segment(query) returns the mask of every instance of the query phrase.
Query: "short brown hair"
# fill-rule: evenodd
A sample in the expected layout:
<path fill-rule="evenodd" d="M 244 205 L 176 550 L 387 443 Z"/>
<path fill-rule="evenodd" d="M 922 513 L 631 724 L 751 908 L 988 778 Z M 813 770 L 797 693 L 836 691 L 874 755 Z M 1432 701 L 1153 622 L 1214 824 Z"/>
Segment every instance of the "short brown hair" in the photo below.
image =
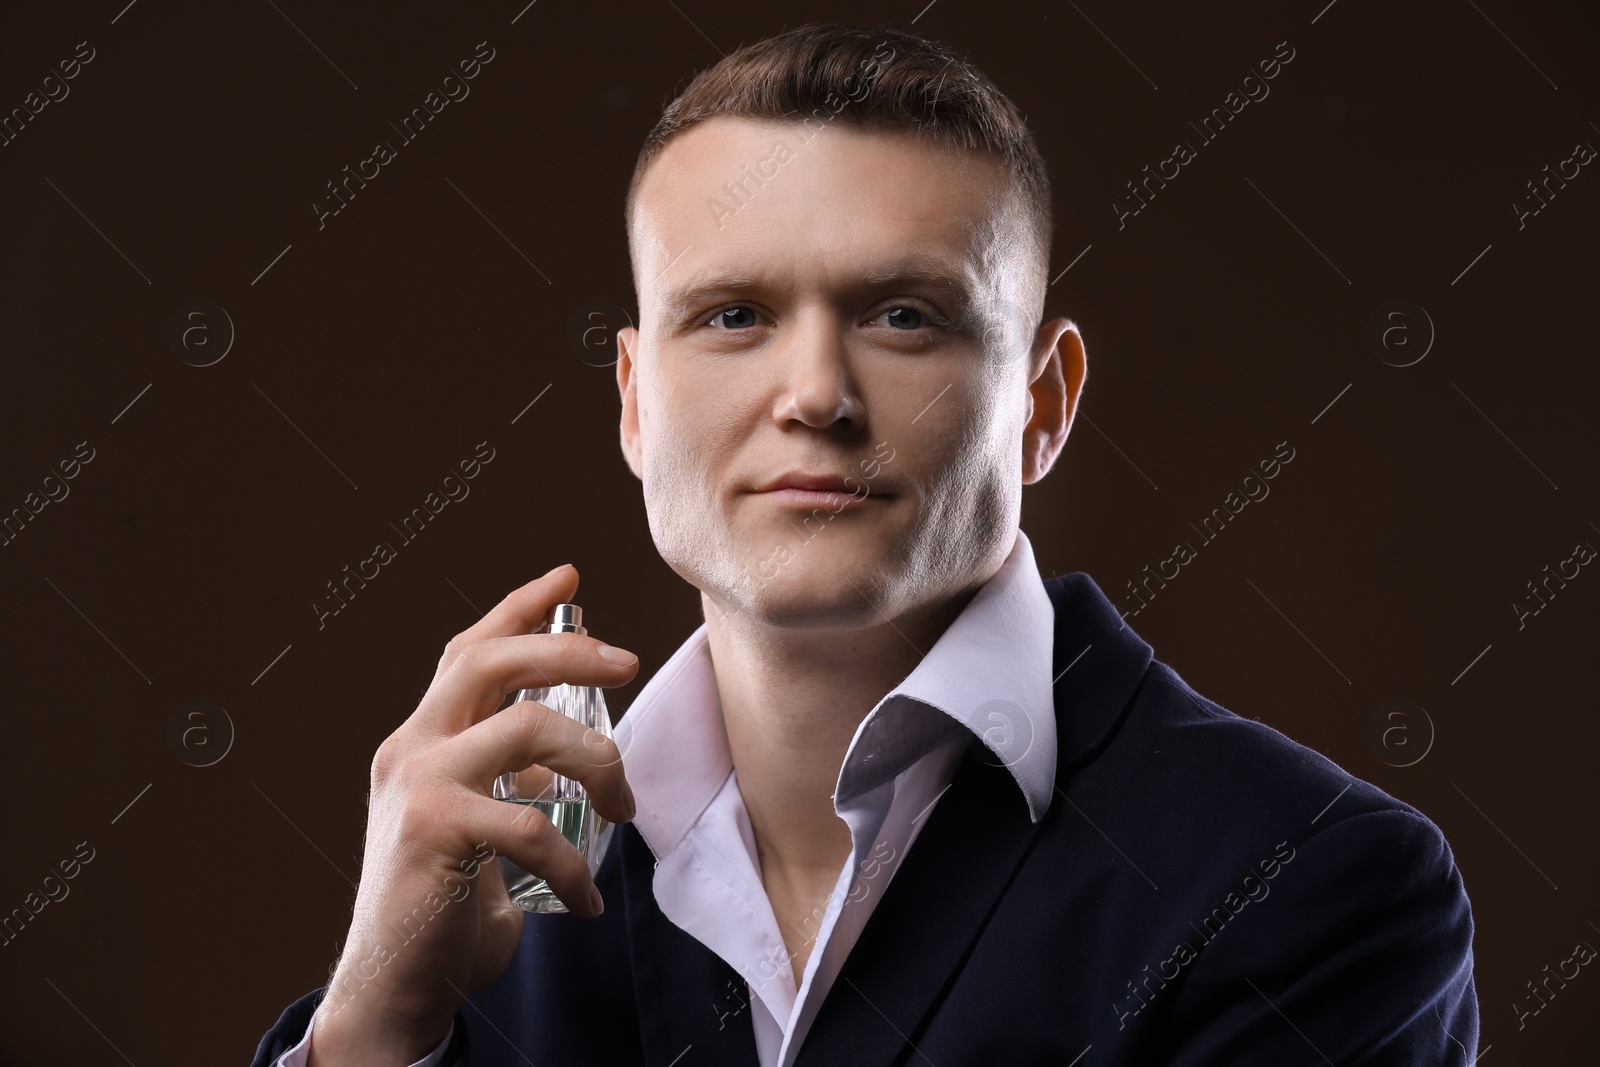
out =
<path fill-rule="evenodd" d="M 912 132 L 946 146 L 995 154 L 1009 175 L 1033 246 L 1037 280 L 1035 316 L 1041 311 L 1054 227 L 1048 170 L 1021 111 L 985 74 L 949 47 L 911 34 L 840 24 L 812 23 L 745 45 L 694 77 L 687 87 L 668 105 L 643 142 L 625 200 L 625 220 L 631 247 L 636 200 L 645 172 L 672 138 L 715 116 L 762 120 L 827 121 L 854 130 Z"/>

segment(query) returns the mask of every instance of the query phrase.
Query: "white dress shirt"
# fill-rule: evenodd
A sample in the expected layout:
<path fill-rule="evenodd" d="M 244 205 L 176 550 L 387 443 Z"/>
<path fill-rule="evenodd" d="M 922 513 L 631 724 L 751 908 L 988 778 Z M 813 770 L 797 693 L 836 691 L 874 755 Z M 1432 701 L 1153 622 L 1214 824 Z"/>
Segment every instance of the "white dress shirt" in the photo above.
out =
<path fill-rule="evenodd" d="M 804 924 L 815 937 L 798 989 L 785 942 L 763 887 L 755 843 L 729 752 L 705 625 L 701 625 L 646 684 L 616 727 L 616 740 L 639 806 L 633 824 L 657 858 L 652 888 L 663 915 L 724 959 L 747 982 L 742 996 L 725 996 L 722 1026 L 749 1010 L 761 1067 L 790 1067 L 843 962 L 974 735 L 990 749 L 986 758 L 1011 770 L 1036 823 L 1049 807 L 1054 791 L 1057 747 L 1052 670 L 1055 616 L 1026 535 L 1019 529 L 1008 558 L 922 658 L 912 673 L 865 715 L 847 750 L 834 792 L 835 810 L 851 831 L 852 851 L 828 900 Z M 304 1067 L 308 1041 L 304 1039 L 278 1059 L 279 1067 Z M 437 1067 L 449 1040 L 445 1041 L 413 1067 Z"/>

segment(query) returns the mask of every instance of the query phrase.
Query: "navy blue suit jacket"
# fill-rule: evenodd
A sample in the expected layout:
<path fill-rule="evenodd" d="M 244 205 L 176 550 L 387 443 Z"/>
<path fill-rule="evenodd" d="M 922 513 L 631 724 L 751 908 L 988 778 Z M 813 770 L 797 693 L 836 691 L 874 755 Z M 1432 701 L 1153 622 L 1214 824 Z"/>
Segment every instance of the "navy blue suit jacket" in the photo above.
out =
<path fill-rule="evenodd" d="M 1104 1065 L 1471 1064 L 1479 1041 L 1469 903 L 1449 846 L 1426 816 L 1259 722 L 1239 717 L 1196 693 L 1131 630 L 1088 575 L 1079 572 L 1045 581 L 1055 612 L 1057 795 L 1040 823 L 1032 823 L 1016 781 L 976 739 L 879 901 L 798 1052 L 797 1065 L 1034 1063 Z M 529 914 L 517 954 L 500 980 L 468 999 L 445 1063 L 490 1067 L 638 1064 L 667 1067 L 758 1063 L 743 981 L 724 961 L 665 918 L 652 898 L 653 855 L 633 826 L 621 825 L 597 876 L 608 907 L 599 919 Z M 264 1067 L 303 1036 L 322 989 L 293 1003 L 259 1045 L 253 1067 Z"/>

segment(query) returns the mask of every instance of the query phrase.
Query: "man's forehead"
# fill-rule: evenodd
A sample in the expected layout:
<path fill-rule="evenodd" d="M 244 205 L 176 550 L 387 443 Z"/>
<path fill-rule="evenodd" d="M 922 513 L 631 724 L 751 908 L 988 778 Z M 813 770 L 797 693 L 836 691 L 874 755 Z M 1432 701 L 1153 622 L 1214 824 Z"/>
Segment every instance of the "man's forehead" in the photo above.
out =
<path fill-rule="evenodd" d="M 719 116 L 682 133 L 666 146 L 641 181 L 634 216 L 634 252 L 653 264 L 643 281 L 669 271 L 681 279 L 708 269 L 739 274 L 741 258 L 770 260 L 775 240 L 806 253 L 836 250 L 867 275 L 931 273 L 970 275 L 967 260 L 983 258 L 1005 206 L 1007 186 L 997 160 L 983 153 L 956 149 L 901 132 L 831 128 L 812 132 L 798 122 L 739 119 Z"/>

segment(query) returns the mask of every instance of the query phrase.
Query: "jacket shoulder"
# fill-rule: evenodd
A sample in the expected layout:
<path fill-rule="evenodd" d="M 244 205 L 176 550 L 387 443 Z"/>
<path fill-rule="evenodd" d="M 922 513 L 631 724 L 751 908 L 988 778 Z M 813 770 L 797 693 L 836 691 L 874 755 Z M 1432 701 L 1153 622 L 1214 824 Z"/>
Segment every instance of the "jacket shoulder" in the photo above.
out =
<path fill-rule="evenodd" d="M 1476 1047 L 1478 1020 L 1472 973 L 1473 922 L 1464 883 L 1444 834 L 1424 813 L 1264 723 L 1242 717 L 1193 690 L 1169 665 L 1152 660 L 1115 733 L 1093 759 L 1058 784 L 1066 797 L 1045 837 L 1046 869 L 1057 874 L 1089 862 L 1094 906 L 1106 954 L 1117 958 L 1108 1032 L 1129 1043 L 1131 1061 L 1192 1065 L 1303 1062 L 1308 1038 L 1334 1062 L 1443 1063 L 1455 1048 Z M 1304 1034 L 1282 1026 L 1281 1012 L 1294 1019 Z M 1071 915 L 1063 913 L 1061 933 L 1071 933 Z"/>
<path fill-rule="evenodd" d="M 1244 824 L 1261 821 L 1300 820 L 1310 831 L 1363 813 L 1386 812 L 1406 815 L 1438 830 L 1421 811 L 1266 723 L 1241 716 L 1198 692 L 1166 663 L 1153 659 L 1114 744 L 1103 754 L 1125 770 L 1132 760 L 1145 765 L 1144 779 L 1159 777 L 1168 781 L 1163 791 L 1169 798 L 1185 797 L 1196 819 L 1227 817 Z"/>

